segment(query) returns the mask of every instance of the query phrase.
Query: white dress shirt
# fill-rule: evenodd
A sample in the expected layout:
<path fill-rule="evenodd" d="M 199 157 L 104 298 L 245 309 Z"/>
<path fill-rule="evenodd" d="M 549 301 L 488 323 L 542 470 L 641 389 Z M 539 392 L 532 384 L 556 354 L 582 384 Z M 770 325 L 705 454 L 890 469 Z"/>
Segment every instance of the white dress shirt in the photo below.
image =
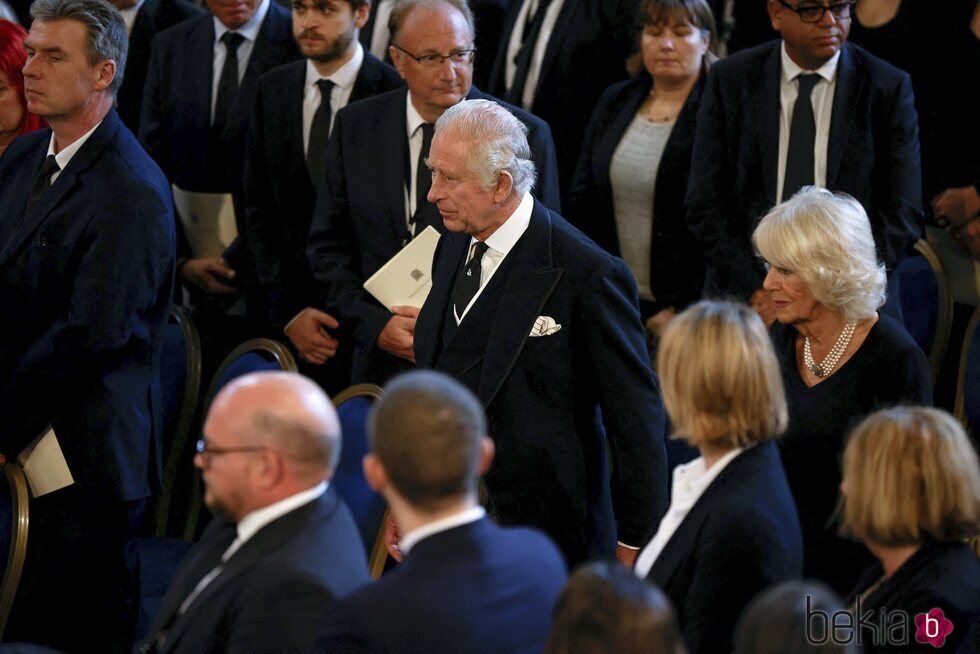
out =
<path fill-rule="evenodd" d="M 139 11 L 146 0 L 139 0 L 134 6 L 123 9 L 119 9 L 119 13 L 122 15 L 125 25 L 127 36 L 131 35 L 131 32 Z"/>
<path fill-rule="evenodd" d="M 405 192 L 406 224 L 408 224 L 416 209 L 418 202 L 417 193 L 418 159 L 423 143 L 422 125 L 426 122 L 413 105 L 410 89 L 407 94 L 406 123 L 409 145 L 409 159 L 410 177 Z M 431 174 L 426 168 L 422 174 Z"/>
<path fill-rule="evenodd" d="M 532 193 L 526 193 L 514 213 L 495 231 L 484 241 L 488 247 L 481 260 L 481 275 L 479 288 L 461 315 L 454 314 L 458 325 L 481 295 L 484 289 L 504 259 L 528 228 L 534 204 Z M 471 237 L 467 259 L 472 255 L 477 239 Z"/>
<path fill-rule="evenodd" d="M 270 0 L 261 0 L 256 12 L 246 24 L 234 31 L 241 35 L 244 39 L 237 49 L 238 71 L 239 85 L 245 73 L 252 51 L 263 21 L 268 12 Z M 225 45 L 221 41 L 221 37 L 230 30 L 222 23 L 217 18 L 213 17 L 215 37 L 213 49 L 213 73 L 211 99 L 211 122 L 213 122 L 219 83 L 227 52 Z"/>
<path fill-rule="evenodd" d="M 814 182 L 816 186 L 825 187 L 826 183 L 828 147 L 833 101 L 836 84 L 836 70 L 840 55 L 840 50 L 821 67 L 811 72 L 803 69 L 790 59 L 784 42 L 781 47 L 780 118 L 776 200 L 782 197 L 793 109 L 798 93 L 798 84 L 797 76 L 803 73 L 814 73 L 820 76 L 811 93 L 811 102 L 813 109 L 816 129 L 814 147 Z"/>
<path fill-rule="evenodd" d="M 319 74 L 311 60 L 307 59 L 303 101 L 303 145 L 304 155 L 307 154 L 313 118 L 321 103 L 320 91 L 316 83 L 323 78 L 335 82 L 330 94 L 331 117 L 328 134 L 332 130 L 337 112 L 348 104 L 358 74 L 364 58 L 363 48 L 359 42 L 355 42 L 355 51 L 351 59 L 330 75 L 325 77 Z"/>
<path fill-rule="evenodd" d="M 548 44 L 565 0 L 552 0 L 546 11 L 543 23 L 535 45 L 520 103 L 523 108 L 530 110 L 534 99 L 541 67 Z M 541 0 L 524 0 L 524 6 L 519 13 L 508 43 L 505 74 L 507 90 L 513 85 L 517 70 L 515 59 L 521 47 L 524 28 L 525 24 L 531 22 Z"/>
<path fill-rule="evenodd" d="M 370 50 L 372 54 L 383 61 L 386 59 L 389 37 L 388 23 L 391 12 L 394 5 L 394 0 L 379 0 L 381 1 L 372 6 L 371 10 L 375 13 L 375 21 L 370 40 Z"/>
<path fill-rule="evenodd" d="M 486 512 L 482 506 L 477 506 L 465 510 L 461 512 L 429 523 L 410 531 L 402 536 L 399 541 L 398 546 L 402 553 L 407 556 L 412 548 L 424 539 L 434 535 L 457 527 L 475 522 L 483 518 Z"/>
<path fill-rule="evenodd" d="M 655 535 L 649 543 L 643 548 L 636 561 L 634 572 L 639 578 L 646 578 L 660 554 L 693 507 L 711 484 L 726 467 L 732 461 L 745 450 L 741 448 L 736 448 L 716 461 L 708 470 L 702 456 L 686 464 L 678 465 L 673 471 L 672 491 L 669 509 L 662 519 Z"/>
<path fill-rule="evenodd" d="M 70 144 L 61 148 L 60 152 L 55 153 L 55 134 L 52 132 L 46 157 L 53 154 L 55 155 L 55 160 L 59 167 L 58 171 L 54 172 L 51 176 L 49 184 L 53 184 L 74 156 L 99 126 L 102 120 L 87 132 Z"/>

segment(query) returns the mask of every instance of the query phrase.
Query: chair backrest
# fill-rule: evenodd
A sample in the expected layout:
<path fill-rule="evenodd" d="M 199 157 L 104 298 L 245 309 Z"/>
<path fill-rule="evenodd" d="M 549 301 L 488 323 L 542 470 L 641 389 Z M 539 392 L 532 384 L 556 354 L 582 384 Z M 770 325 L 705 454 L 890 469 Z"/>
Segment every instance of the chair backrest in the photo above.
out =
<path fill-rule="evenodd" d="M 171 309 L 164 340 L 160 374 L 164 414 L 163 469 L 161 493 L 156 502 L 153 533 L 160 538 L 166 535 L 174 488 L 179 474 L 189 474 L 193 467 L 187 457 L 189 436 L 194 425 L 201 386 L 202 354 L 199 333 L 192 320 L 182 308 L 175 305 Z"/>
<path fill-rule="evenodd" d="M 980 333 L 977 328 L 980 323 L 980 307 L 976 307 L 968 324 L 961 349 L 954 407 L 954 414 L 970 432 L 975 442 L 980 433 L 980 384 Z"/>
<path fill-rule="evenodd" d="M 906 256 L 899 265 L 896 271 L 900 278 L 900 297 L 905 326 L 912 337 L 929 358 L 933 384 L 937 380 L 939 371 L 948 343 L 952 322 L 952 298 L 948 282 L 940 260 L 932 247 L 925 240 L 919 240 L 915 245 L 916 254 Z"/>
<path fill-rule="evenodd" d="M 265 371 L 282 371 L 297 372 L 298 368 L 295 359 L 287 347 L 279 342 L 264 338 L 256 338 L 243 343 L 230 352 L 216 370 L 205 396 L 201 415 L 206 416 L 211 403 L 219 391 L 235 378 L 251 373 Z M 184 534 L 184 540 L 194 541 L 198 533 L 203 498 L 200 475 L 196 473 L 193 478 L 193 486 Z"/>
<path fill-rule="evenodd" d="M 0 557 L 3 551 L 7 551 L 6 562 L 0 586 L 0 641 L 1 641 L 19 584 L 26 557 L 29 520 L 29 506 L 30 496 L 27 480 L 20 465 L 15 461 L 8 461 L 0 470 L 7 481 L 4 489 L 0 494 L 4 509 L 5 522 L 9 520 L 9 529 L 4 525 L 0 530 L 10 540 L 2 544 L 6 547 L 0 551 Z"/>
<path fill-rule="evenodd" d="M 367 435 L 367 419 L 372 403 L 383 395 L 382 388 L 369 384 L 359 384 L 346 389 L 335 397 L 333 401 L 340 419 L 342 431 L 342 445 L 340 458 L 331 483 L 353 514 L 370 559 L 372 574 L 379 576 L 380 570 L 375 574 L 376 558 L 380 556 L 382 568 L 386 554 L 383 544 L 383 530 L 386 513 L 386 503 L 383 497 L 371 489 L 363 475 L 362 460 L 369 450 Z"/>

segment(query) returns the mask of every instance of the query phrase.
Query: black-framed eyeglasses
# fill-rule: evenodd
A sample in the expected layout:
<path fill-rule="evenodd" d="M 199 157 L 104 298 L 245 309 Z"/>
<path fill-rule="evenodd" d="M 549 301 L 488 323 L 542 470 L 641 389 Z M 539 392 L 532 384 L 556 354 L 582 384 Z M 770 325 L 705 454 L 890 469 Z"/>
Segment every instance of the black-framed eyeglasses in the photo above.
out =
<path fill-rule="evenodd" d="M 225 448 L 214 447 L 209 445 L 206 438 L 202 438 L 196 442 L 195 449 L 197 453 L 201 455 L 204 459 L 209 460 L 213 457 L 232 453 L 245 452 L 255 452 L 265 450 L 269 448 L 262 446 L 248 446 Z"/>
<path fill-rule="evenodd" d="M 432 54 L 417 56 L 407 51 L 393 42 L 392 46 L 418 62 L 423 67 L 432 69 L 440 67 L 444 61 L 449 60 L 452 66 L 457 67 L 463 66 L 472 63 L 475 57 L 476 49 L 461 50 L 452 52 L 448 55 Z"/>
<path fill-rule="evenodd" d="M 852 0 L 825 5 L 814 3 L 804 2 L 795 6 L 788 3 L 784 0 L 779 0 L 780 4 L 784 7 L 798 14 L 802 22 L 807 23 L 819 23 L 824 17 L 826 12 L 829 10 L 835 18 L 850 18 L 852 9 L 856 3 Z"/>

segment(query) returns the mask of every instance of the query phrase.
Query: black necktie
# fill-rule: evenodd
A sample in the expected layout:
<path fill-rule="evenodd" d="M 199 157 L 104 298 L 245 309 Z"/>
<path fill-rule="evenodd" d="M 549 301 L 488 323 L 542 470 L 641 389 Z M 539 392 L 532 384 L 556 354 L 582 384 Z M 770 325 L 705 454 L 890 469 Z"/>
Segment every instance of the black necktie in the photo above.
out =
<path fill-rule="evenodd" d="M 456 316 L 460 317 L 479 290 L 482 271 L 481 263 L 483 255 L 488 249 L 486 243 L 477 241 L 473 249 L 473 253 L 469 261 L 460 272 L 454 285 L 452 294 Z"/>
<path fill-rule="evenodd" d="M 243 36 L 234 32 L 227 32 L 221 36 L 221 40 L 226 49 L 226 55 L 219 80 L 214 114 L 213 129 L 216 134 L 220 134 L 226 124 L 231 112 L 231 108 L 237 94 L 239 83 L 239 71 L 237 50 L 244 40 Z"/>
<path fill-rule="evenodd" d="M 28 215 L 40 200 L 40 199 L 50 186 L 50 181 L 53 174 L 61 169 L 56 160 L 55 155 L 52 154 L 47 156 L 41 167 L 39 172 L 35 179 L 30 192 L 27 205 L 24 212 L 24 216 Z"/>
<path fill-rule="evenodd" d="M 550 0 L 540 0 L 532 18 L 528 16 L 525 21 L 521 46 L 513 60 L 517 67 L 513 83 L 508 91 L 507 100 L 517 106 L 522 106 L 522 98 L 537 41 L 543 25 L 545 16 Z"/>
<path fill-rule="evenodd" d="M 321 103 L 314 115 L 311 127 L 307 153 L 307 166 L 314 188 L 316 188 L 323 175 L 325 164 L 325 153 L 329 135 L 332 112 L 330 97 L 334 82 L 327 79 L 320 79 L 317 83 L 321 97 Z"/>
<path fill-rule="evenodd" d="M 811 98 L 811 93 L 815 85 L 820 78 L 817 74 L 802 74 L 797 77 L 799 92 L 793 108 L 790 130 L 782 197 L 782 201 L 787 200 L 801 188 L 815 183 L 814 172 L 814 152 L 816 128 Z"/>
<path fill-rule="evenodd" d="M 416 166 L 416 206 L 415 211 L 409 222 L 414 228 L 414 235 L 420 234 L 427 226 L 431 225 L 438 229 L 439 225 L 434 224 L 438 218 L 441 226 L 441 220 L 437 209 L 426 199 L 431 186 L 431 175 L 425 163 L 429 153 L 434 132 L 434 124 L 424 122 L 421 126 L 423 140 Z"/>

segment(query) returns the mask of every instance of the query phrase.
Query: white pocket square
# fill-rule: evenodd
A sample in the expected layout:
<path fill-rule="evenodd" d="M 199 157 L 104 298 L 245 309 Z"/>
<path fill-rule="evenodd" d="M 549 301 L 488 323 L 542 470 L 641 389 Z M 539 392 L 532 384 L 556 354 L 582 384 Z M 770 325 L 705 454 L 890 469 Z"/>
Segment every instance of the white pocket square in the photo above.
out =
<path fill-rule="evenodd" d="M 529 336 L 532 337 L 549 336 L 557 332 L 561 329 L 562 325 L 555 322 L 553 318 L 549 316 L 539 316 L 536 320 L 530 332 Z"/>

